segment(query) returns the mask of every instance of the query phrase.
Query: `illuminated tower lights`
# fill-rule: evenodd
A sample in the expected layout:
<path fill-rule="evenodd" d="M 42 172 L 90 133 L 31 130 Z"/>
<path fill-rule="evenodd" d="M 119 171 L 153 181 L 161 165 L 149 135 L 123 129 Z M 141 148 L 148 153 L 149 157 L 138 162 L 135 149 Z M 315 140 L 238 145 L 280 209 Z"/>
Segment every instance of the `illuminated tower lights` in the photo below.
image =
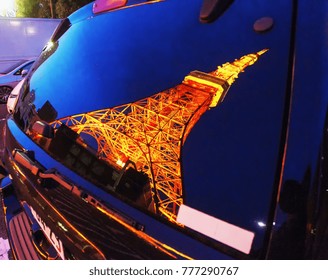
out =
<path fill-rule="evenodd" d="M 184 189 L 181 174 L 181 153 L 182 147 L 191 130 L 202 115 L 209 109 L 215 107 L 222 102 L 229 88 L 241 72 L 247 67 L 255 63 L 260 56 L 268 50 L 264 49 L 256 53 L 246 55 L 230 63 L 226 63 L 210 73 L 195 71 L 186 76 L 182 83 L 174 87 L 134 102 L 114 107 L 66 117 L 55 121 L 53 125 L 56 130 L 63 123 L 78 133 L 84 133 L 90 135 L 98 142 L 98 156 L 119 168 L 123 167 L 128 160 L 133 162 L 138 170 L 144 172 L 149 176 L 152 193 L 152 201 L 148 209 L 165 217 L 172 222 L 176 222 L 176 218 L 179 207 L 183 203 L 184 195 Z"/>

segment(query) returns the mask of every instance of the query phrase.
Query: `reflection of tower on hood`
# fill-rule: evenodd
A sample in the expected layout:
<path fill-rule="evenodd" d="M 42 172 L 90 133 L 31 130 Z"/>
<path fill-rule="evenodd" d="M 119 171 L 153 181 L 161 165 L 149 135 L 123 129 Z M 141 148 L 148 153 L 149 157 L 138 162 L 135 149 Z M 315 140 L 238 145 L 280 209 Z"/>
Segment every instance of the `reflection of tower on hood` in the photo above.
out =
<path fill-rule="evenodd" d="M 65 124 L 77 132 L 91 135 L 96 141 L 98 145 L 98 156 L 120 170 L 128 162 L 133 163 L 136 169 L 147 174 L 150 179 L 151 195 L 151 203 L 146 207 L 150 210 L 168 218 L 172 222 L 176 221 L 177 212 L 184 199 L 184 187 L 182 182 L 181 159 L 181 152 L 183 144 L 192 129 L 199 119 L 209 108 L 217 106 L 222 101 L 230 86 L 243 70 L 257 61 L 258 57 L 267 51 L 266 49 L 253 54 L 248 54 L 230 63 L 225 63 L 216 70 L 210 73 L 205 73 L 198 71 L 191 72 L 181 84 L 143 99 L 130 103 L 115 107 L 67 117 L 56 121 L 53 127 L 58 128 L 60 124 Z"/>
<path fill-rule="evenodd" d="M 230 63 L 226 63 L 221 66 L 218 67 L 217 71 L 215 71 L 215 75 L 220 78 L 225 80 L 231 85 L 238 76 L 239 73 L 244 71 L 245 68 L 252 65 L 257 61 L 260 56 L 268 51 L 268 49 L 264 49 L 254 54 L 249 54 L 244 56 L 239 59 L 236 59 L 234 62 Z"/>
<path fill-rule="evenodd" d="M 231 63 L 226 63 L 218 67 L 217 70 L 210 73 L 205 73 L 197 71 L 192 72 L 185 78 L 184 83 L 185 83 L 195 88 L 204 89 L 209 92 L 213 94 L 211 102 L 209 107 L 215 107 L 221 102 L 222 102 L 229 88 L 238 76 L 240 72 L 243 72 L 245 68 L 254 64 L 261 55 L 265 53 L 269 49 L 265 49 L 253 54 L 249 54 L 242 57 L 238 59 Z"/>

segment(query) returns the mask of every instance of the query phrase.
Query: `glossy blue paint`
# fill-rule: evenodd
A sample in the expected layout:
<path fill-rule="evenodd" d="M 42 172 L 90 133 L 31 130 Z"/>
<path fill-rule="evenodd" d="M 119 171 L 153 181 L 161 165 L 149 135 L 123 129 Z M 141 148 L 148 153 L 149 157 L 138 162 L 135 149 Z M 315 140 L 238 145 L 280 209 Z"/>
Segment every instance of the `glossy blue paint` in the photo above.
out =
<path fill-rule="evenodd" d="M 326 164 L 327 154 L 326 147 L 328 100 L 327 88 L 328 84 L 327 74 L 328 60 L 327 44 L 328 40 L 327 26 L 328 22 L 328 2 L 320 1 L 309 6 L 309 1 L 301 0 L 298 4 L 297 23 L 295 35 L 295 65 L 293 78 L 292 102 L 286 156 L 282 179 L 282 193 L 289 187 L 291 181 L 297 182 L 299 191 L 295 191 L 288 195 L 282 194 L 280 199 L 284 205 L 286 200 L 298 206 L 298 210 L 286 212 L 285 207 L 277 207 L 276 223 L 282 226 L 276 228 L 273 234 L 270 258 L 281 258 L 285 252 L 285 258 L 328 259 L 325 238 L 322 234 L 326 227 L 326 220 L 323 216 L 327 205 L 326 194 L 327 186 L 326 181 L 327 171 Z"/>
<path fill-rule="evenodd" d="M 159 221 L 153 216 L 147 215 L 145 212 L 137 210 L 102 190 L 96 187 L 90 182 L 68 169 L 64 165 L 52 158 L 29 138 L 16 124 L 12 119 L 8 119 L 7 124 L 7 133 L 10 133 L 15 139 L 18 145 L 29 151 L 33 151 L 35 155 L 35 159 L 39 162 L 45 164 L 43 167 L 47 169 L 54 168 L 61 174 L 70 179 L 76 185 L 93 194 L 96 198 L 106 202 L 111 207 L 119 211 L 128 215 L 132 218 L 139 222 L 146 228 L 145 232 L 159 241 L 169 245 L 182 252 L 187 252 L 187 255 L 197 259 L 231 259 L 231 257 L 205 245 L 200 243 L 194 239 L 187 236 L 178 230 L 171 227 L 164 223 Z M 9 196 L 5 201 L 8 206 L 7 215 L 6 214 L 8 222 L 16 214 L 19 209 L 19 203 L 13 196 Z M 5 182 L 9 183 L 7 180 Z"/>
<path fill-rule="evenodd" d="M 30 89 L 35 91 L 35 105 L 38 110 L 48 99 L 58 112 L 58 118 L 79 113 L 116 106 L 149 96 L 180 83 L 189 72 L 196 69 L 207 72 L 214 70 L 217 66 L 246 54 L 269 48 L 269 52 L 254 65 L 242 73 L 231 89 L 222 105 L 206 113 L 201 119 L 189 136 L 183 150 L 183 175 L 186 200 L 187 205 L 256 233 L 255 248 L 259 248 L 263 239 L 263 229 L 258 227 L 257 221 L 265 221 L 268 213 L 276 167 L 279 160 L 278 154 L 287 76 L 292 5 L 283 1 L 279 3 L 251 1 L 235 1 L 224 15 L 212 24 L 202 24 L 199 20 L 201 1 L 167 1 L 154 4 L 150 4 L 99 15 L 78 21 L 60 38 L 57 49 L 32 76 L 30 83 Z M 259 34 L 253 31 L 253 24 L 258 18 L 269 15 L 275 20 L 275 26 L 268 34 Z"/>
<path fill-rule="evenodd" d="M 186 204 L 218 218 L 256 233 L 250 258 L 285 258 L 299 256 L 289 252 L 281 244 L 287 244 L 297 231 L 289 235 L 281 233 L 290 217 L 280 209 L 276 203 L 279 198 L 279 191 L 288 180 L 294 180 L 307 185 L 310 190 L 318 180 L 316 176 L 319 153 L 328 103 L 326 70 L 327 66 L 327 2 L 319 1 L 309 7 L 309 1 L 279 1 L 236 0 L 219 19 L 210 24 L 199 23 L 199 14 L 202 0 L 171 0 L 129 8 L 98 15 L 91 14 L 91 3 L 69 17 L 72 25 L 60 39 L 51 56 L 30 75 L 30 90 L 35 93 L 34 104 L 38 110 L 48 100 L 58 112 L 58 118 L 99 109 L 108 108 L 138 100 L 179 84 L 190 71 L 197 70 L 206 72 L 213 71 L 217 66 L 246 54 L 269 48 L 256 64 L 246 69 L 231 87 L 223 103 L 219 106 L 205 113 L 191 132 L 182 150 L 183 178 Z M 147 230 L 152 234 L 162 233 L 166 240 L 179 247 L 185 241 L 194 243 L 176 231 L 104 193 L 99 191 L 99 196 L 113 203 L 120 209 L 148 224 Z M 222 253 L 195 244 L 191 251 L 199 258 L 227 258 Z M 256 33 L 253 29 L 254 21 L 267 16 L 273 19 L 274 27 L 265 33 Z M 59 164 L 54 165 L 65 174 L 82 183 L 80 178 Z M 48 155 L 40 153 L 40 159 L 54 166 Z M 305 226 L 303 219 L 301 225 L 300 240 L 305 236 Z M 33 143 L 24 140 L 34 151 Z M 96 191 L 88 182 L 82 182 L 87 186 Z M 275 225 L 261 227 L 259 223 Z"/>

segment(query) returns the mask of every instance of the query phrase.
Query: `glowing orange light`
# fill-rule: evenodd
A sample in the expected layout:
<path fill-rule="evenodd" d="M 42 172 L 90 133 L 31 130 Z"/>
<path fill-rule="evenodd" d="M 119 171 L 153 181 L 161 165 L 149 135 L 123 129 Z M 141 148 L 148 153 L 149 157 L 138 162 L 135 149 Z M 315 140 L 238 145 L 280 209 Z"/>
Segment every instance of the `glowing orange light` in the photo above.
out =
<path fill-rule="evenodd" d="M 117 217 L 111 214 L 104 209 L 100 207 L 96 207 L 97 209 L 122 225 L 128 229 L 133 232 L 141 238 L 143 239 L 154 246 L 158 249 L 175 259 L 177 258 L 176 255 L 184 258 L 185 259 L 192 260 L 191 256 L 186 255 L 170 246 L 157 240 L 152 237 L 141 231 L 137 230 Z"/>
<path fill-rule="evenodd" d="M 94 137 L 98 144 L 98 153 L 101 158 L 115 165 L 117 159 L 127 158 L 134 163 L 137 169 L 147 174 L 150 179 L 152 194 L 152 202 L 147 208 L 175 223 L 179 206 L 183 204 L 184 195 L 181 168 L 181 153 L 182 147 L 191 130 L 203 114 L 209 109 L 215 107 L 222 102 L 229 88 L 241 72 L 247 67 L 255 63 L 260 55 L 267 51 L 266 49 L 257 53 L 245 55 L 231 63 L 226 63 L 210 73 L 194 71 L 187 76 L 182 83 L 174 87 L 151 96 L 131 103 L 115 107 L 67 117 L 54 122 L 54 128 L 58 127 L 63 123 L 79 133 L 83 132 Z"/>
<path fill-rule="evenodd" d="M 59 212 L 47 199 L 44 195 L 35 188 L 35 190 L 37 193 L 50 208 L 62 219 L 62 221 L 66 223 L 67 227 L 69 227 L 72 231 L 76 233 L 89 245 L 100 255 L 102 259 L 106 259 L 104 255 L 97 246 L 86 237 Z M 26 178 L 25 174 L 19 166 L 11 159 L 10 160 L 12 165 L 16 172 L 18 172 L 23 179 L 26 180 Z M 24 184 L 23 180 L 22 183 Z"/>
<path fill-rule="evenodd" d="M 120 159 L 119 158 L 116 162 L 116 165 L 117 163 L 120 167 L 124 167 L 125 166 L 125 162 L 124 162 Z"/>

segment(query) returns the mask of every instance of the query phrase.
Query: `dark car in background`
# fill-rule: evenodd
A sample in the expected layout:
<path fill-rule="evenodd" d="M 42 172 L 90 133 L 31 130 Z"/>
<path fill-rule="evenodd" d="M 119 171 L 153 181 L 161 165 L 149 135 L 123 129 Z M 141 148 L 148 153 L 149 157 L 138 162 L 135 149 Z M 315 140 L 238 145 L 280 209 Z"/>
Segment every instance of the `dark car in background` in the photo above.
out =
<path fill-rule="evenodd" d="M 7 215 L 12 217 L 23 211 L 32 213 L 49 242 L 48 250 L 55 248 L 58 258 L 65 259 L 327 259 L 326 213 L 327 201 L 327 107 L 328 103 L 326 70 L 327 66 L 327 5 L 326 1 L 270 1 L 240 0 L 230 1 L 208 0 L 110 1 L 97 0 L 74 13 L 61 23 L 26 77 L 9 96 L 2 161 L 5 175 L 10 175 L 10 187 L 21 207 L 13 213 L 7 204 Z"/>
<path fill-rule="evenodd" d="M 7 100 L 9 95 L 13 89 L 23 78 L 28 72 L 34 62 L 33 60 L 22 60 L 15 63 L 15 64 L 4 70 L 0 73 L 0 102 L 5 104 Z"/>

